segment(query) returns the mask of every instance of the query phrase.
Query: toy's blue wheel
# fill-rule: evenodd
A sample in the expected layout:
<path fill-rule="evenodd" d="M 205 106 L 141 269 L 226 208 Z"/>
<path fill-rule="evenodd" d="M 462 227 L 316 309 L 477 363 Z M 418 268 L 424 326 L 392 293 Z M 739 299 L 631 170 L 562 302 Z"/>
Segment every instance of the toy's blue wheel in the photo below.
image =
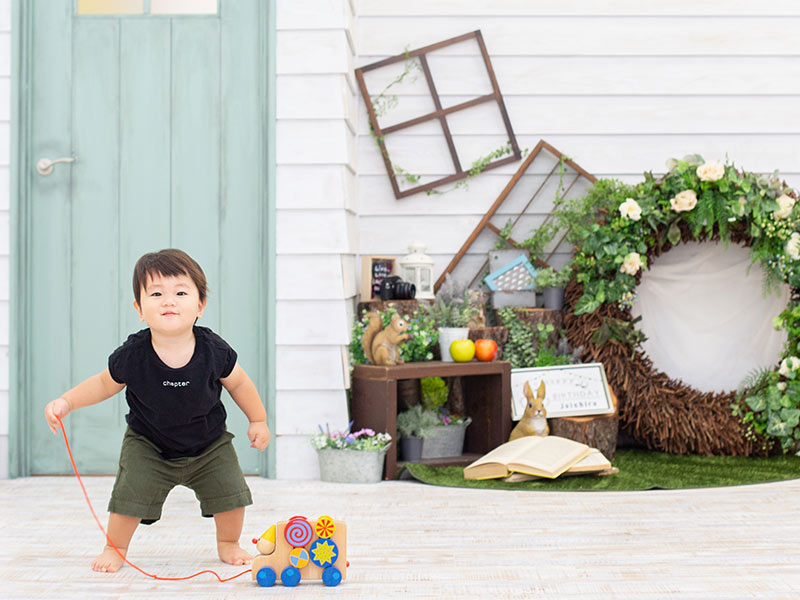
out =
<path fill-rule="evenodd" d="M 322 573 L 322 580 L 325 585 L 331 587 L 337 586 L 342 580 L 342 576 L 340 570 L 337 568 L 332 566 L 324 569 Z"/>
<path fill-rule="evenodd" d="M 256 573 L 256 579 L 259 585 L 263 587 L 271 587 L 275 584 L 277 576 L 275 571 L 270 567 L 263 567 Z"/>
<path fill-rule="evenodd" d="M 281 574 L 281 580 L 283 584 L 288 587 L 292 587 L 296 586 L 300 583 L 301 577 L 300 571 L 296 568 L 291 566 L 284 569 Z"/>

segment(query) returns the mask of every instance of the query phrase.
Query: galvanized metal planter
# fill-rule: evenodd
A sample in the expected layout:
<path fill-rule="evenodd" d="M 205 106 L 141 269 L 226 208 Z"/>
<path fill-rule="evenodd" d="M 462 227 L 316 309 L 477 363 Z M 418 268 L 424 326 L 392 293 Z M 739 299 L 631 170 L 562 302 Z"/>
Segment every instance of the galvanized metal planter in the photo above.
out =
<path fill-rule="evenodd" d="M 461 425 L 455 425 L 439 426 L 427 429 L 422 448 L 422 459 L 439 458 L 446 457 L 459 456 L 462 454 L 466 428 L 470 423 L 466 423 Z"/>
<path fill-rule="evenodd" d="M 317 451 L 320 470 L 320 479 L 327 482 L 348 483 L 376 483 L 382 481 L 384 461 L 386 453 L 391 444 L 382 450 L 368 451 L 326 448 Z"/>

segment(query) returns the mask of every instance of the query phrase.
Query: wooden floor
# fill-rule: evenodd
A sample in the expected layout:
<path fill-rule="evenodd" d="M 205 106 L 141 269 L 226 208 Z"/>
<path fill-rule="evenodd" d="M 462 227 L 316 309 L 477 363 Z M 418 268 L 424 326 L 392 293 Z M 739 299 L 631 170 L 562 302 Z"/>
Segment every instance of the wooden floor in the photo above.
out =
<path fill-rule="evenodd" d="M 244 540 L 260 535 L 272 522 L 299 514 L 311 517 L 328 514 L 348 522 L 348 579 L 337 588 L 326 588 L 319 582 L 303 582 L 300 589 L 261 588 L 247 576 L 222 584 L 208 574 L 186 582 L 154 582 L 127 566 L 117 574 L 94 574 L 88 565 L 104 544 L 74 477 L 37 477 L 0 482 L 0 598 L 126 598 L 344 598 L 348 600 L 391 598 L 483 599 L 506 598 L 604 599 L 797 599 L 800 594 L 800 480 L 763 485 L 677 491 L 556 493 L 471 490 L 436 487 L 405 481 L 358 485 L 282 481 L 248 478 L 255 500 L 246 517 Z M 215 559 L 213 521 L 200 518 L 198 504 L 189 490 L 180 487 L 170 494 L 161 523 L 137 530 L 129 558 L 145 570 L 164 576 L 183 576 L 209 567 L 228 577 L 243 569 L 221 564 Z M 86 478 L 86 486 L 104 524 L 112 477 Z"/>

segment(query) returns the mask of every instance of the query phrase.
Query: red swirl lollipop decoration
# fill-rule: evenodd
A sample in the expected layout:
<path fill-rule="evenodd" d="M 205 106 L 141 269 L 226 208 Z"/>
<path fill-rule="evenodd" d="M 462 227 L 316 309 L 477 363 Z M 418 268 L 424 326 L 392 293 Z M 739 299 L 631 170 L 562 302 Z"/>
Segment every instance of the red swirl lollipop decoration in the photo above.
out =
<path fill-rule="evenodd" d="M 286 540 L 291 546 L 296 548 L 304 546 L 310 542 L 313 536 L 313 528 L 306 518 L 301 516 L 291 518 L 284 529 L 284 536 Z"/>

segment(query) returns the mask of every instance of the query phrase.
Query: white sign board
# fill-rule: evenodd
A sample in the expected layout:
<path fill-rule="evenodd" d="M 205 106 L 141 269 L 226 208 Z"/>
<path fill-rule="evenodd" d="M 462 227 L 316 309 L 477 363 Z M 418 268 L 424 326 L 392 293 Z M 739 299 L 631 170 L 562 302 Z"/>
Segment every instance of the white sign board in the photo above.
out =
<path fill-rule="evenodd" d="M 522 417 L 527 401 L 523 392 L 523 385 L 527 380 L 535 396 L 541 381 L 545 382 L 545 396 L 544 405 L 548 418 L 593 415 L 614 413 L 614 407 L 609 393 L 607 381 L 602 363 L 588 363 L 572 365 L 515 369 L 511 370 L 512 419 L 516 421 Z"/>

